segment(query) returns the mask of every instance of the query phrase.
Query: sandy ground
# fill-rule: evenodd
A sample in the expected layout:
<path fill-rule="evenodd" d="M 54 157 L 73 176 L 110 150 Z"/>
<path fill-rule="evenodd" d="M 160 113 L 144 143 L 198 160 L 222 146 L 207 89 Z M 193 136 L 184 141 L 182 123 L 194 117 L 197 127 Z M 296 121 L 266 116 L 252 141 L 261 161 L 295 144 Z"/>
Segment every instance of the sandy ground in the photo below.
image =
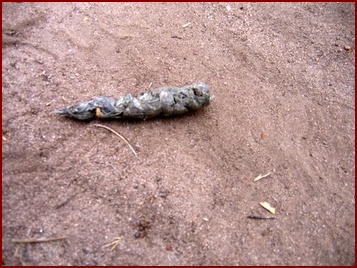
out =
<path fill-rule="evenodd" d="M 355 3 L 41 3 L 2 3 L 2 265 L 355 265 Z M 80 122 L 50 114 L 53 110 L 101 95 L 115 97 L 170 85 L 182 86 L 196 81 L 206 82 L 215 96 L 211 105 L 186 116 L 139 121 L 100 121 Z M 135 158 L 126 144 L 111 132 L 93 126 L 99 122 L 117 131 L 127 138 L 138 153 L 139 159 Z M 277 209 L 274 215 L 259 205 L 264 200 Z M 275 217 L 275 219 L 250 219 L 249 216 Z M 258 175 L 271 174 L 257 182 L 253 181 Z M 58 240 L 33 243 L 28 242 L 53 238 Z"/>

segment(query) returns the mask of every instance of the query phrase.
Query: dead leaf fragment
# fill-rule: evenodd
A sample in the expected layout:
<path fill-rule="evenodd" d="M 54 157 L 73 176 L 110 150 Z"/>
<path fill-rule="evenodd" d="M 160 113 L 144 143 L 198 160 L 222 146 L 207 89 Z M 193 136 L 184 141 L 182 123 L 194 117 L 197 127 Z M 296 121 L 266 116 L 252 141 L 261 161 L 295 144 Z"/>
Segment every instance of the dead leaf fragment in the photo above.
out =
<path fill-rule="evenodd" d="M 268 202 L 260 202 L 260 205 L 266 209 L 273 214 L 275 214 L 276 210 L 275 208 L 271 206 Z"/>

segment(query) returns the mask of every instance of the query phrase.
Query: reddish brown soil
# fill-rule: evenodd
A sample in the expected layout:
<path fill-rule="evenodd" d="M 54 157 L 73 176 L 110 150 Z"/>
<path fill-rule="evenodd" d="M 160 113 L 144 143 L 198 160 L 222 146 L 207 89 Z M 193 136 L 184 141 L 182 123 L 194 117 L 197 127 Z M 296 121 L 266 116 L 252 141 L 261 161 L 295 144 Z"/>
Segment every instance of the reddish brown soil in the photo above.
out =
<path fill-rule="evenodd" d="M 353 3 L 101 3 L 2 3 L 2 164 L 2 265 L 355 265 L 355 7 Z M 101 95 L 119 97 L 126 93 L 136 93 L 167 85 L 180 86 L 202 80 L 209 85 L 214 95 L 213 103 L 204 109 L 186 116 L 142 121 L 103 121 L 79 122 L 50 114 L 53 110 Z M 135 158 L 126 144 L 107 130 L 93 127 L 94 122 L 104 124 L 124 135 L 137 151 L 140 159 Z M 251 215 L 274 216 L 259 205 L 264 200 L 276 208 L 275 219 L 259 220 L 246 218 Z M 62 240 L 34 243 L 16 243 L 14 239 L 45 239 L 67 237 Z M 104 246 L 114 241 L 117 236 L 120 240 L 114 249 Z M 253 178 L 266 173 L 272 174 L 255 183 Z"/>

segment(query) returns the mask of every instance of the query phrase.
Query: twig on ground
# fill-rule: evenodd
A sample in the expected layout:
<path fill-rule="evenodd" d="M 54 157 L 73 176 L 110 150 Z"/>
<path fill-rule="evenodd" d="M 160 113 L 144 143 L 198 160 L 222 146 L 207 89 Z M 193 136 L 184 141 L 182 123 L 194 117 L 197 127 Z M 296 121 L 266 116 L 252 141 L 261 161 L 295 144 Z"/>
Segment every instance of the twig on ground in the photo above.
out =
<path fill-rule="evenodd" d="M 276 219 L 276 217 L 269 217 L 263 216 L 249 215 L 251 216 L 247 216 L 247 218 L 252 219 L 261 220 L 272 219 Z"/>
<path fill-rule="evenodd" d="M 129 147 L 133 153 L 136 158 L 138 158 L 137 154 L 136 152 L 127 139 L 120 134 L 115 131 L 112 129 L 104 125 L 98 124 L 94 124 L 94 126 L 104 128 L 110 131 L 122 139 Z"/>
<path fill-rule="evenodd" d="M 17 239 L 12 239 L 12 242 L 17 243 L 33 243 L 48 242 L 62 240 L 66 239 L 68 237 L 59 237 L 57 238 L 33 238 Z"/>
<path fill-rule="evenodd" d="M 83 193 L 87 190 L 83 190 L 85 191 L 75 193 L 75 194 L 70 197 L 64 201 L 60 203 L 60 204 L 55 207 L 55 209 L 58 209 L 64 206 L 70 202 L 75 197 L 80 193 Z"/>

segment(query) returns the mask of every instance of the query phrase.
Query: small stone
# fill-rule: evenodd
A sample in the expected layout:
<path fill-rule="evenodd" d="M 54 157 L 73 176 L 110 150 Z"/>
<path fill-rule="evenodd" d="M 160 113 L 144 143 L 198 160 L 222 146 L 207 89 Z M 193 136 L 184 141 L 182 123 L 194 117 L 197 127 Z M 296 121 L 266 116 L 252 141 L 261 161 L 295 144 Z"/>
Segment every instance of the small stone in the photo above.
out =
<path fill-rule="evenodd" d="M 345 44 L 344 49 L 347 51 L 351 50 L 351 47 L 347 45 L 346 46 Z"/>
<path fill-rule="evenodd" d="M 261 135 L 261 140 L 263 140 L 264 141 L 269 139 L 269 134 L 265 132 L 262 132 Z"/>

